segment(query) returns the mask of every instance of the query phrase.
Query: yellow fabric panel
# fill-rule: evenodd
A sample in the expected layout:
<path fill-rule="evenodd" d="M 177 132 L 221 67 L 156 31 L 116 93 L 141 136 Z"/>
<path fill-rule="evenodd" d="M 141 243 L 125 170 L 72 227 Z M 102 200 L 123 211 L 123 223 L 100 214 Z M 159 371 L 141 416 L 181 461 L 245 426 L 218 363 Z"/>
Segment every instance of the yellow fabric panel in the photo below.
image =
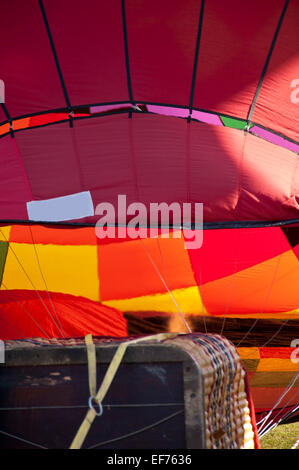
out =
<path fill-rule="evenodd" d="M 9 240 L 11 229 L 13 227 L 9 226 L 5 226 L 1 227 L 0 225 L 0 241 L 9 242 Z"/>
<path fill-rule="evenodd" d="M 259 359 L 260 357 L 259 347 L 239 347 L 237 349 L 241 359 Z"/>
<path fill-rule="evenodd" d="M 9 289 L 28 289 L 47 290 L 39 268 L 39 262 L 49 291 L 58 292 L 87 297 L 92 300 L 99 300 L 99 286 L 98 267 L 97 246 L 75 246 L 43 245 L 39 244 L 35 245 L 14 243 L 10 243 L 3 278 L 3 284 Z M 17 260 L 16 255 L 24 269 L 20 265 Z M 29 277 L 34 285 L 34 288 L 28 278 Z M 23 270 L 25 270 L 28 275 L 27 277 Z M 38 254 L 35 252 L 34 245 Z"/>
<path fill-rule="evenodd" d="M 257 369 L 257 371 L 298 371 L 299 367 L 298 368 L 298 363 L 294 363 L 290 360 L 292 359 L 270 358 L 262 358 L 259 363 Z"/>
<path fill-rule="evenodd" d="M 150 311 L 174 313 L 179 313 L 169 293 L 167 292 L 163 294 L 159 294 L 143 296 L 128 299 L 105 301 L 104 304 L 118 309 L 122 311 Z M 172 290 L 172 293 L 180 309 L 184 315 L 190 313 L 194 314 L 196 312 L 200 314 L 206 313 L 205 309 L 202 302 L 199 290 L 197 286 L 191 286 L 193 287 Z"/>
<path fill-rule="evenodd" d="M 273 313 L 266 313 L 244 314 L 229 314 L 230 319 L 231 318 L 238 318 L 247 319 L 249 318 L 256 319 L 256 318 L 268 320 L 275 319 L 282 320 L 280 319 L 286 320 L 287 318 L 295 320 L 295 319 L 299 319 L 299 309 L 295 309 L 295 310 Z M 220 314 L 216 316 L 220 318 L 225 317 L 229 316 L 226 314 L 220 315 Z"/>

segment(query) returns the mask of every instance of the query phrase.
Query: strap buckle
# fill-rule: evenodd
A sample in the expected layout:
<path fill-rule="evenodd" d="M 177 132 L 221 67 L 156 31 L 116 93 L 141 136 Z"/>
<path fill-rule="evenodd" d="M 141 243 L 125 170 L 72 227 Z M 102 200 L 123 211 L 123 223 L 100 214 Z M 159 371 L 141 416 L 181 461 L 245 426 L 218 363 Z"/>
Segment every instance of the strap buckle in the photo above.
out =
<path fill-rule="evenodd" d="M 101 416 L 103 413 L 103 408 L 102 403 L 97 403 L 96 398 L 95 396 L 90 396 L 88 402 L 88 404 L 89 408 L 94 410 L 97 416 Z M 99 409 L 99 411 L 97 412 L 93 404 L 93 401 L 98 405 Z"/>

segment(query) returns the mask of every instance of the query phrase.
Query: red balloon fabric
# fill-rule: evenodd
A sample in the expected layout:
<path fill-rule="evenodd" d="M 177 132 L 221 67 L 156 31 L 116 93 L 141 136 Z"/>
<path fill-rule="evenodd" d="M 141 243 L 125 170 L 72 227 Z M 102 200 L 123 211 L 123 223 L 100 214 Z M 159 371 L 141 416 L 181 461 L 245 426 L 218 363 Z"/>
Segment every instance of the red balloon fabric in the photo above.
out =
<path fill-rule="evenodd" d="M 1 339 L 6 340 L 24 338 L 69 338 L 81 336 L 88 334 L 108 336 L 119 337 L 128 336 L 127 323 L 122 313 L 116 309 L 101 304 L 85 298 L 58 293 L 38 291 L 10 290 L 8 291 L 0 291 L 0 313 Z"/>

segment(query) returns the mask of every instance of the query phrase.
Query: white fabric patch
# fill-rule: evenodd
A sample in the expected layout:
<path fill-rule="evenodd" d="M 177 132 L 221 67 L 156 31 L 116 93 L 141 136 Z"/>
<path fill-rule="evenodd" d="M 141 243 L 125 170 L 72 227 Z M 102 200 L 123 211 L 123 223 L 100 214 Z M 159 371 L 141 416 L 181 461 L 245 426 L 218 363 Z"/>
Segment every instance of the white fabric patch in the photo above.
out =
<path fill-rule="evenodd" d="M 44 200 L 33 201 L 27 202 L 28 219 L 33 221 L 54 222 L 78 219 L 94 215 L 94 208 L 92 199 L 89 191 L 83 192 L 55 198 Z"/>

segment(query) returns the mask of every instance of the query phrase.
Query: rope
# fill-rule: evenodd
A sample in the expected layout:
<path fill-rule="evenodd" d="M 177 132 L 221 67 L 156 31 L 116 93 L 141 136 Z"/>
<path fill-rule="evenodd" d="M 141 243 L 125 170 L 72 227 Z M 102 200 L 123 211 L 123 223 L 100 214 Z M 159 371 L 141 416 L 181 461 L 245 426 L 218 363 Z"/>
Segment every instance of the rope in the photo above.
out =
<path fill-rule="evenodd" d="M 267 433 L 274 429 L 280 424 L 289 416 L 290 416 L 294 413 L 299 409 L 299 405 L 298 405 L 290 412 L 288 412 L 284 415 L 277 421 L 273 422 L 275 420 L 271 420 L 265 428 L 261 434 L 259 434 L 259 438 L 260 438 L 264 437 Z M 277 417 L 285 408 L 285 407 L 275 416 Z M 296 393 L 295 397 L 297 395 Z"/>
<path fill-rule="evenodd" d="M 171 285 L 167 271 L 163 256 L 159 237 L 157 237 L 157 241 L 160 257 L 162 265 L 163 272 L 166 279 L 167 285 L 169 286 L 169 290 L 172 292 L 173 289 L 172 289 Z M 193 332 L 192 331 L 189 327 L 189 332 Z M 188 321 L 184 322 L 186 327 L 187 322 Z M 180 310 L 179 311 L 180 313 Z M 204 315 L 205 317 L 205 314 Z M 204 322 L 205 324 L 205 321 Z"/>
<path fill-rule="evenodd" d="M 34 240 L 33 236 L 32 229 L 31 225 L 29 225 L 29 228 L 31 236 L 33 246 L 36 257 L 38 267 L 46 289 L 48 297 L 54 313 L 56 317 L 62 332 L 63 332 L 63 339 L 66 336 L 64 331 L 60 320 L 56 310 L 55 305 L 54 305 L 48 289 L 48 287 L 44 276 L 42 270 L 38 254 Z"/>
<path fill-rule="evenodd" d="M 19 259 L 15 252 L 11 246 L 11 245 L 5 236 L 3 232 L 0 227 L 0 231 L 5 240 L 8 242 L 8 246 L 10 250 L 11 250 L 15 257 L 22 270 L 26 276 L 36 293 L 39 299 L 43 305 L 45 309 L 50 316 L 61 335 L 63 336 L 63 334 L 60 329 L 58 325 L 56 323 L 52 315 L 41 296 L 39 292 L 36 288 L 22 264 Z"/>
<path fill-rule="evenodd" d="M 26 440 L 18 436 L 8 433 L 4 431 L 0 430 L 0 434 L 2 434 L 9 437 L 13 438 L 20 441 L 31 445 L 39 448 L 46 449 L 48 449 L 47 448 L 41 445 L 28 440 Z"/>
<path fill-rule="evenodd" d="M 285 415 L 284 416 L 282 419 L 282 421 L 285 421 L 286 420 L 295 413 L 299 410 L 299 405 L 297 406 Z M 284 422 L 283 424 L 285 424 Z"/>
<path fill-rule="evenodd" d="M 98 447 L 118 441 L 131 437 L 146 431 L 163 423 L 167 421 L 184 412 L 184 410 L 180 410 L 160 420 L 153 423 L 152 424 L 130 433 L 121 436 L 110 440 L 104 441 L 102 442 L 89 447 L 89 449 L 92 449 Z"/>
<path fill-rule="evenodd" d="M 276 280 L 277 275 L 279 266 L 280 264 L 282 253 L 278 256 L 277 260 L 274 274 L 270 285 L 268 291 L 264 306 L 261 312 L 260 311 L 261 314 L 265 312 L 266 306 L 270 297 L 270 295 L 272 292 L 273 287 Z M 242 342 L 246 339 L 251 332 L 253 330 L 260 319 L 261 318 L 257 318 L 246 333 L 239 342 L 236 347 L 238 348 Z M 265 347 L 276 335 L 275 333 L 269 340 L 264 343 L 262 347 Z M 281 330 L 282 326 L 281 326 L 279 331 Z"/>
<path fill-rule="evenodd" d="M 273 426 L 269 429 L 269 425 L 270 427 L 272 422 L 273 424 L 273 419 L 268 422 L 267 424 L 267 420 L 270 418 L 273 411 L 277 406 L 292 387 L 296 382 L 299 377 L 299 373 L 297 373 L 293 378 L 288 386 L 279 398 L 272 408 L 267 414 L 258 424 L 262 424 L 258 430 L 259 434 L 260 438 L 261 437 L 272 428 Z M 286 403 L 285 407 L 283 407 L 282 411 L 284 410 L 287 405 Z"/>
<path fill-rule="evenodd" d="M 58 405 L 44 406 L 22 407 L 0 407 L 0 411 L 21 411 L 44 410 L 69 409 L 79 409 L 88 408 L 87 404 L 82 405 Z M 168 407 L 183 406 L 185 403 L 147 403 L 143 404 L 106 404 L 101 406 L 108 409 L 113 408 L 135 408 L 158 407 Z"/>
<path fill-rule="evenodd" d="M 288 406 L 291 400 L 292 400 L 299 394 L 299 390 L 298 392 L 295 392 L 295 394 L 289 398 L 284 407 L 281 409 L 279 411 L 276 415 L 276 418 L 285 408 L 289 408 L 289 406 Z M 295 409 L 291 411 L 287 411 L 287 414 L 282 417 L 279 421 L 281 421 L 283 420 L 294 413 L 295 412 L 297 407 L 294 405 L 296 408 Z M 270 413 L 264 412 L 263 414 L 264 416 L 260 421 L 256 423 L 257 425 L 257 426 L 264 422 L 267 417 L 267 415 Z M 270 412 L 274 411 L 275 408 L 272 408 L 272 410 Z"/>
<path fill-rule="evenodd" d="M 299 445 L 299 437 L 293 445 L 292 445 L 291 449 L 296 449 Z"/>
<path fill-rule="evenodd" d="M 30 313 L 17 298 L 17 297 L 12 295 L 11 292 L 11 291 L 2 281 L 2 285 L 9 293 L 21 307 L 24 311 L 37 326 L 45 336 L 49 339 L 50 339 L 50 337 L 43 329 L 40 325 L 34 318 Z M 14 325 L 14 329 L 17 331 L 18 330 Z M 21 338 L 23 335 L 22 333 Z"/>
<path fill-rule="evenodd" d="M 237 200 L 235 208 L 236 208 L 236 216 L 237 220 L 240 213 L 242 199 L 241 198 L 242 191 L 243 171 L 245 159 L 245 149 L 247 138 L 248 132 L 243 130 L 242 141 L 242 146 L 241 157 L 238 169 L 237 196 Z M 233 290 L 236 278 L 238 262 L 238 258 L 240 238 L 240 232 L 241 231 L 237 230 L 236 235 L 237 238 L 235 246 L 234 255 L 233 276 L 232 274 L 230 285 L 228 298 L 226 303 L 225 314 L 226 315 L 229 311 L 232 298 Z M 226 320 L 226 316 L 225 315 L 222 322 L 222 327 L 220 333 L 222 336 L 224 333 L 225 326 Z"/>
<path fill-rule="evenodd" d="M 145 250 L 148 257 L 152 264 L 160 279 L 170 296 L 177 309 L 179 314 L 187 329 L 189 333 L 192 333 L 192 331 L 184 316 L 179 307 L 172 293 L 168 287 L 165 281 L 148 250 L 143 242 L 143 241 L 140 237 L 140 240 Z"/>

